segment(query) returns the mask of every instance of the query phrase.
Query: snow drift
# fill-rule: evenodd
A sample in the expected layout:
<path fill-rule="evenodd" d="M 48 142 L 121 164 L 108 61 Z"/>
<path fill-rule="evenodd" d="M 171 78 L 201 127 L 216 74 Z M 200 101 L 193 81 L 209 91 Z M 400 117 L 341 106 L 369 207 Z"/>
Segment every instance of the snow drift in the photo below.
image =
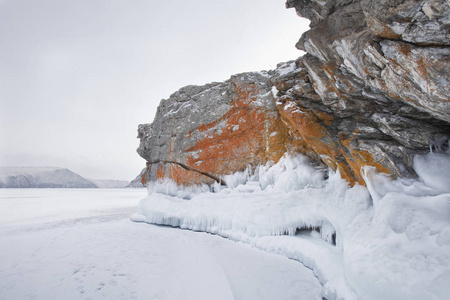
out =
<path fill-rule="evenodd" d="M 152 183 L 149 187 L 149 196 L 141 201 L 137 213 L 131 217 L 135 221 L 166 225 L 199 231 L 204 231 L 247 243 L 264 250 L 282 254 L 299 261 L 313 269 L 323 285 L 323 296 L 328 299 L 444 299 L 450 292 L 450 185 L 448 176 L 439 177 L 435 174 L 446 174 L 450 168 L 450 159 L 449 155 L 429 154 L 415 157 L 414 166 L 421 179 L 415 180 L 393 180 L 369 167 L 364 168 L 366 187 L 358 185 L 351 187 L 336 173 L 314 168 L 306 157 L 284 157 L 275 165 L 260 166 L 253 173 L 248 170 L 225 177 L 228 187 L 211 186 L 180 187 L 170 181 Z"/>

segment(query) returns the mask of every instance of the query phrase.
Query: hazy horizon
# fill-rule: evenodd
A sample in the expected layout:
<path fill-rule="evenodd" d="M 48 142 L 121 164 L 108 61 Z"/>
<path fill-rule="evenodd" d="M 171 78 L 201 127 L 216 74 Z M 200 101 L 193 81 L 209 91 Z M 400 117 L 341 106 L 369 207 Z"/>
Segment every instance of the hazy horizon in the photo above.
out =
<path fill-rule="evenodd" d="M 205 0 L 187 1 L 115 1 L 19 0 L 2 0 L 0 4 L 0 68 L 1 125 L 0 166 L 46 166 L 66 168 L 87 178 L 133 180 L 145 165 L 145 161 L 135 152 L 140 140 L 136 138 L 138 124 L 152 122 L 160 100 L 189 84 L 201 85 L 214 81 L 222 81 L 237 73 L 273 69 L 277 63 L 298 58 L 302 53 L 294 47 L 302 32 L 308 29 L 309 21 L 298 17 L 293 9 L 285 10 L 284 1 L 263 0 L 214 2 Z"/>

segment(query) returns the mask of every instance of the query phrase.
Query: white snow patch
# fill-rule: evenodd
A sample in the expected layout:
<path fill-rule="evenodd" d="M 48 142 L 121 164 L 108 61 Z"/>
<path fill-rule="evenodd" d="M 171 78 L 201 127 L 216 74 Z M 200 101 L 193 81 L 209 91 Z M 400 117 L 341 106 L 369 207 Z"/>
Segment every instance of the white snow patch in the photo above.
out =
<path fill-rule="evenodd" d="M 293 72 L 297 70 L 296 65 L 294 60 L 293 62 L 287 63 L 285 63 L 277 68 L 276 70 L 279 76 L 283 76 Z"/>
<path fill-rule="evenodd" d="M 268 91 L 260 96 L 259 98 L 255 98 L 253 102 L 251 103 L 253 106 L 260 107 L 270 107 L 273 102 L 273 96 L 272 91 Z"/>
<path fill-rule="evenodd" d="M 277 96 L 278 90 L 274 85 L 271 90 L 272 95 L 276 100 Z"/>
<path fill-rule="evenodd" d="M 414 157 L 414 168 L 416 172 L 420 177 L 423 182 L 428 186 L 437 190 L 442 193 L 450 193 L 450 156 L 448 155 L 436 153 L 432 153 L 425 155 L 418 155 Z"/>
<path fill-rule="evenodd" d="M 263 70 L 264 71 L 260 71 L 256 72 L 258 74 L 266 78 L 270 78 L 271 76 L 268 72 Z"/>
<path fill-rule="evenodd" d="M 299 110 L 298 109 L 295 103 L 294 102 L 290 102 L 288 103 L 284 106 L 284 110 L 286 111 L 292 108 L 294 108 L 296 112 L 300 113 L 304 113 Z"/>
<path fill-rule="evenodd" d="M 174 114 L 176 114 L 180 111 L 185 109 L 193 105 L 192 101 L 186 101 L 188 102 L 183 102 L 180 106 L 175 108 L 176 109 L 172 109 L 164 115 L 164 118 L 166 118 Z M 176 106 L 177 105 L 180 103 L 176 102 Z"/>

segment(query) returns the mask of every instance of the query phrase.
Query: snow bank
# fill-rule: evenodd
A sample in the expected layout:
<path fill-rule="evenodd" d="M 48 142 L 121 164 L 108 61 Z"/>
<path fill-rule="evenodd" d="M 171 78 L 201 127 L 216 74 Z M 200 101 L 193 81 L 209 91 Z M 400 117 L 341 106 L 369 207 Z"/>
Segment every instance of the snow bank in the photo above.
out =
<path fill-rule="evenodd" d="M 441 172 L 438 167 L 448 164 L 449 156 L 431 154 L 416 158 L 415 166 L 421 180 L 392 180 L 368 167 L 364 170 L 367 188 L 357 185 L 350 188 L 339 174 L 314 168 L 305 157 L 284 157 L 276 165 L 260 166 L 252 175 L 248 170 L 225 177 L 228 187 L 215 186 L 179 187 L 170 181 L 155 183 L 149 187 L 149 196 L 141 201 L 137 213 L 131 218 L 136 221 L 167 225 L 198 231 L 204 231 L 247 243 L 264 250 L 281 254 L 300 261 L 313 270 L 324 285 L 323 296 L 327 298 L 360 299 L 444 299 L 450 292 L 448 284 L 450 277 L 450 195 L 447 190 L 449 177 L 441 178 L 435 173 Z M 435 162 L 432 170 L 425 168 L 429 161 Z"/>

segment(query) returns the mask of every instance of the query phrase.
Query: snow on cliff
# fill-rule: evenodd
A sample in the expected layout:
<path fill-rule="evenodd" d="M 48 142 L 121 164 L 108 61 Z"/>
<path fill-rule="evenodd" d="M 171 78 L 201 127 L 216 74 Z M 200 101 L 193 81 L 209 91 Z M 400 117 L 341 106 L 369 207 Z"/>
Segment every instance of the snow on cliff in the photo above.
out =
<path fill-rule="evenodd" d="M 214 186 L 180 187 L 169 181 L 149 184 L 149 196 L 141 201 L 137 212 L 131 219 L 135 221 L 167 225 L 198 231 L 204 231 L 247 243 L 264 250 L 281 254 L 299 261 L 314 270 L 323 285 L 323 296 L 328 299 L 444 299 L 450 294 L 450 183 L 448 177 L 433 181 L 434 174 L 445 174 L 450 167 L 449 155 L 429 154 L 416 157 L 414 164 L 420 180 L 406 179 L 391 180 L 387 175 L 377 173 L 374 168 L 366 167 L 363 171 L 367 188 L 357 184 L 353 188 L 335 172 L 326 173 L 311 166 L 305 157 L 284 157 L 274 166 L 261 166 L 252 175 L 247 171 L 224 177 L 229 187 Z M 431 161 L 433 168 L 428 168 Z"/>

